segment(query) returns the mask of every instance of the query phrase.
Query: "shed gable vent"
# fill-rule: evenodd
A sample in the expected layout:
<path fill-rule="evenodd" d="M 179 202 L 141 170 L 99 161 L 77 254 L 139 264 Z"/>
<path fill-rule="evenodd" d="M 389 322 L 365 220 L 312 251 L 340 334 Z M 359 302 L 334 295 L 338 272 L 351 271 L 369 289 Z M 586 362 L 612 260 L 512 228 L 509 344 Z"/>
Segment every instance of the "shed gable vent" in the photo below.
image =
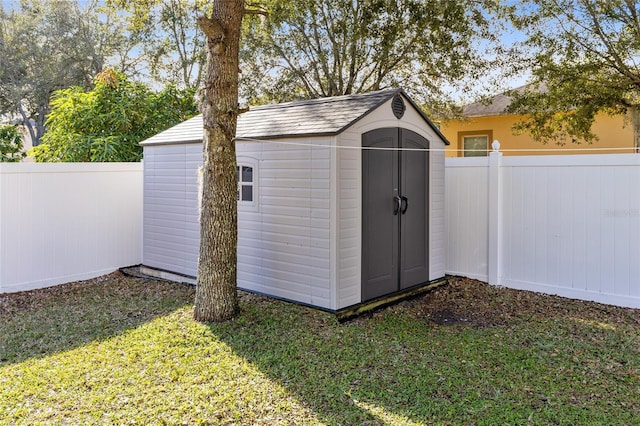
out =
<path fill-rule="evenodd" d="M 394 97 L 391 105 L 394 116 L 398 119 L 402 118 L 406 109 L 406 107 L 401 95 L 397 94 Z"/>

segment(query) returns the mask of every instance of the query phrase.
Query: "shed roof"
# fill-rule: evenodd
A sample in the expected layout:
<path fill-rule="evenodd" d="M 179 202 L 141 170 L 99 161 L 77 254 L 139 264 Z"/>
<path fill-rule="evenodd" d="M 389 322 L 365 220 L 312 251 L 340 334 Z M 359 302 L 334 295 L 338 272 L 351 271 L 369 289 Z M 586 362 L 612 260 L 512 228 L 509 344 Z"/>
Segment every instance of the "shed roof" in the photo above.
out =
<path fill-rule="evenodd" d="M 288 102 L 277 104 L 254 107 L 239 116 L 236 134 L 236 138 L 251 139 L 271 139 L 302 136 L 336 135 L 342 132 L 376 108 L 397 94 L 401 94 L 420 114 L 428 125 L 448 144 L 447 140 L 416 104 L 410 99 L 402 89 L 391 89 L 360 94 L 331 97 L 309 100 Z M 203 123 L 202 114 L 190 119 L 141 142 L 141 145 L 188 143 L 197 143 L 202 141 L 203 131 Z"/>

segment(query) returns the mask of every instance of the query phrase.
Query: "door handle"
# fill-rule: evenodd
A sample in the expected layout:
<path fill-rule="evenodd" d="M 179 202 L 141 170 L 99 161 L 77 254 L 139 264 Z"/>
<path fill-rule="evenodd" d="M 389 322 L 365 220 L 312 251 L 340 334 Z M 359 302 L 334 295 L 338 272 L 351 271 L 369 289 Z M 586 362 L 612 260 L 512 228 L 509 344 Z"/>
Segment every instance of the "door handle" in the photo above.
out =
<path fill-rule="evenodd" d="M 397 215 L 400 211 L 402 207 L 402 200 L 400 196 L 395 196 L 393 197 L 394 205 L 394 215 Z"/>
<path fill-rule="evenodd" d="M 404 215 L 406 212 L 408 208 L 408 198 L 404 196 L 401 196 L 401 213 Z"/>

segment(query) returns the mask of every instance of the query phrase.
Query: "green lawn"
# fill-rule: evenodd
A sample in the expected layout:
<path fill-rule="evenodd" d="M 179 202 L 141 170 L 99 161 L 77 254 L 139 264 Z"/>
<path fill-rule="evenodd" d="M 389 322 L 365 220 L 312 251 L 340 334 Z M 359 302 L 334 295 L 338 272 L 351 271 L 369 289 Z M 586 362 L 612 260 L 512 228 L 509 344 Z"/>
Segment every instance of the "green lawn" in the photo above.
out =
<path fill-rule="evenodd" d="M 14 295 L 0 295 L 0 424 L 243 424 L 420 425 L 425 424 L 512 425 L 640 424 L 640 311 L 490 287 L 472 280 L 452 279 L 449 285 L 422 296 L 339 325 L 332 314 L 241 292 L 241 316 L 225 324 L 204 325 L 192 321 L 192 286 L 125 277 L 117 273 L 99 279 Z"/>

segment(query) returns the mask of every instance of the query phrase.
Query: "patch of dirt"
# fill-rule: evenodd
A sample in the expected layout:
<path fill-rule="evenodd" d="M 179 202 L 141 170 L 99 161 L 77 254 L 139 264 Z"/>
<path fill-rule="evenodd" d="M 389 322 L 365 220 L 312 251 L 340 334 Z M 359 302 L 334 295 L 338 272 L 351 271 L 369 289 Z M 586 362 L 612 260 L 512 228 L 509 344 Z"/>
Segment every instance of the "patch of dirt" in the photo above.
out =
<path fill-rule="evenodd" d="M 352 325 L 378 315 L 384 315 L 387 309 L 399 310 L 434 325 L 443 326 L 465 325 L 482 328 L 509 325 L 517 322 L 562 319 L 570 319 L 581 322 L 612 324 L 619 323 L 640 327 L 640 310 L 624 308 L 531 292 L 492 286 L 486 283 L 464 277 L 448 277 L 447 283 L 417 297 L 403 301 L 390 307 L 367 313 L 348 321 Z M 95 279 L 75 282 L 37 290 L 0 295 L 0 319 L 16 311 L 33 310 L 48 304 L 71 298 L 81 293 L 89 292 L 97 297 L 113 292 L 127 294 L 131 292 L 172 293 L 177 285 L 183 286 L 186 299 L 190 300 L 195 290 L 194 286 L 129 276 L 118 271 Z M 253 304 L 273 303 L 273 299 L 239 291 L 240 299 Z"/>
<path fill-rule="evenodd" d="M 65 303 L 81 300 L 89 295 L 92 299 L 104 302 L 110 297 L 118 295 L 124 300 L 131 295 L 148 293 L 158 296 L 162 293 L 173 295 L 175 291 L 175 286 L 181 286 L 185 288 L 187 293 L 193 292 L 191 285 L 173 283 L 166 281 L 135 277 L 126 275 L 119 271 L 91 279 L 67 283 L 40 289 L 12 293 L 0 294 L 0 320 L 4 317 L 9 317 L 16 312 L 34 311 L 54 304 Z"/>
<path fill-rule="evenodd" d="M 101 283 L 117 281 L 123 277 L 118 271 L 114 273 L 102 276 L 89 280 L 78 281 L 39 289 L 4 294 L 0 294 L 0 315 L 5 314 L 9 314 L 13 311 L 21 311 L 38 309 L 53 300 L 68 298 L 73 295 L 86 290 L 89 286 L 94 286 Z"/>
<path fill-rule="evenodd" d="M 437 325 L 447 325 L 467 324 L 478 327 L 504 326 L 515 322 L 570 318 L 574 320 L 591 322 L 622 323 L 640 326 L 640 310 L 618 307 L 596 303 L 565 298 L 557 296 L 493 286 L 483 282 L 463 277 L 448 277 L 448 283 L 415 299 L 407 301 L 407 309 L 417 316 Z"/>
<path fill-rule="evenodd" d="M 430 316 L 431 321 L 439 325 L 453 325 L 462 323 L 466 323 L 470 321 L 468 318 L 463 318 L 457 315 L 449 309 L 445 307 L 445 309 L 439 311 L 433 312 Z"/>

